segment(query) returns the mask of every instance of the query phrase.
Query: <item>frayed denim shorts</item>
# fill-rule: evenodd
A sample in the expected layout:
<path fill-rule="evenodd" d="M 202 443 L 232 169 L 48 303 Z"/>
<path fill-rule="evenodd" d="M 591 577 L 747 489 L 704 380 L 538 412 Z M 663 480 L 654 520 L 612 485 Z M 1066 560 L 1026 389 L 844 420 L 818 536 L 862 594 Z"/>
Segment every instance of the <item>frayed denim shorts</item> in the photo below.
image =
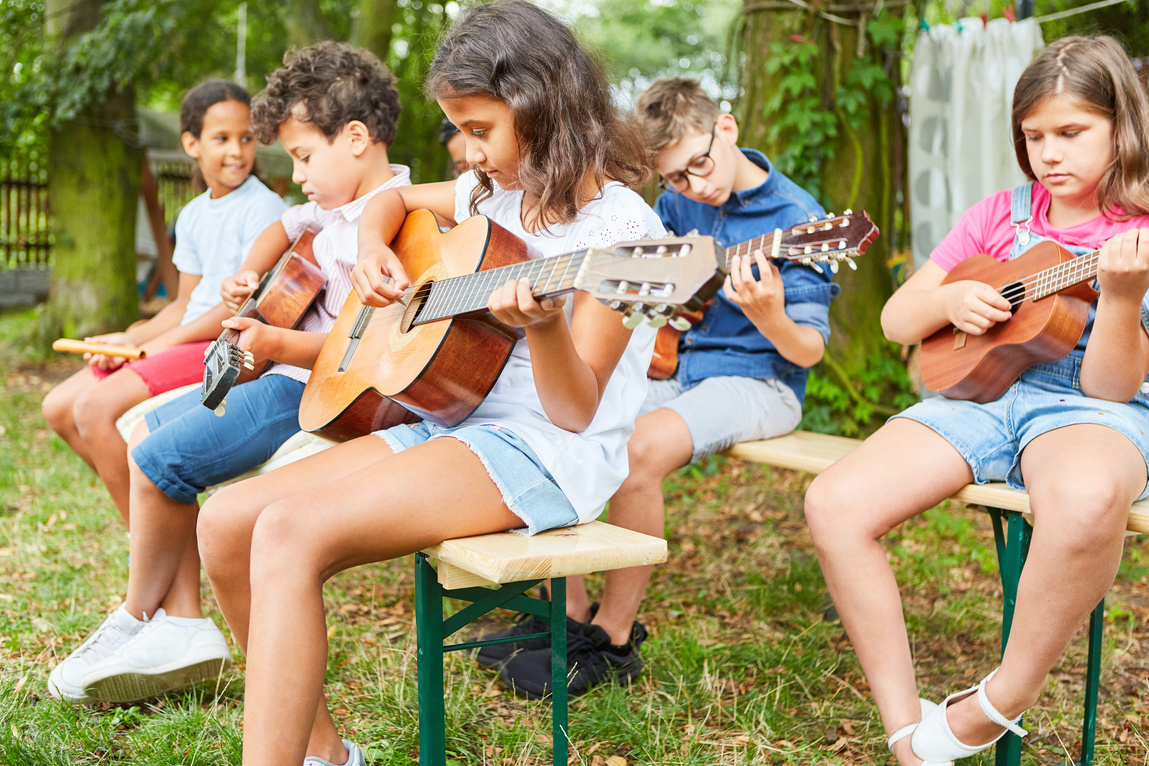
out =
<path fill-rule="evenodd" d="M 936 397 L 922 401 L 893 417 L 904 417 L 926 425 L 955 447 L 969 465 L 977 484 L 1005 480 L 1014 489 L 1025 490 L 1020 467 L 1021 452 L 1035 438 L 1058 428 L 1081 424 L 1101 425 L 1113 429 L 1131 440 L 1146 460 L 1149 478 L 1149 394 L 1143 389 L 1131 403 L 1121 403 L 1087 397 L 1080 390 L 1080 359 L 1074 354 L 1061 360 L 1031 367 L 997 400 L 984 404 Z M 1148 484 L 1138 499 L 1149 496 Z"/>
<path fill-rule="evenodd" d="M 426 420 L 415 424 L 406 424 L 375 432 L 395 453 L 436 438 L 450 437 L 459 440 L 477 456 L 499 491 L 506 506 L 523 522 L 525 529 L 513 530 L 532 535 L 549 529 L 572 526 L 578 523 L 577 513 L 550 473 L 527 443 L 511 430 L 497 425 L 478 425 L 446 429 Z"/>

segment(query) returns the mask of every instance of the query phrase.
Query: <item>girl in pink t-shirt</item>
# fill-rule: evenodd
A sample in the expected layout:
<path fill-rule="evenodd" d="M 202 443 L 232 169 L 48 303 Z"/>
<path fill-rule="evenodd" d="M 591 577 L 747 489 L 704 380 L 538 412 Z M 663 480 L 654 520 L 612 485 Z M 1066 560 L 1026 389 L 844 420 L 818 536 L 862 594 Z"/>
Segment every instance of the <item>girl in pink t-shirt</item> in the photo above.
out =
<path fill-rule="evenodd" d="M 1149 102 L 1123 49 L 1111 39 L 1072 37 L 1051 44 L 1022 74 L 1013 96 L 1012 129 L 1019 166 L 1033 182 L 992 196 L 970 209 L 919 270 L 892 297 L 882 313 L 883 330 L 892 341 L 914 344 L 949 325 L 974 337 L 1011 318 L 1010 303 L 992 285 L 967 279 L 942 284 L 954 265 L 978 252 L 1009 261 L 1044 239 L 1054 239 L 1078 255 L 1099 249 L 1096 280 L 1101 295 L 1092 303 L 1083 337 L 1065 358 L 1029 367 L 997 400 L 983 404 L 940 397 L 924 400 L 890 422 L 812 483 L 804 506 L 828 586 L 872 689 L 893 752 L 902 766 L 948 763 L 986 749 L 1008 730 L 1024 736 L 1019 717 L 1039 699 L 1048 675 L 1080 624 L 1107 591 L 1117 571 L 1130 504 L 1146 494 L 1149 412 L 1149 162 L 1143 126 L 1149 122 Z M 975 688 L 950 696 L 939 706 L 919 699 L 898 586 L 879 540 L 892 528 L 942 501 L 966 484 L 1003 480 L 1028 491 L 1035 525 L 1028 560 L 1020 580 L 1009 644 L 999 667 Z"/>

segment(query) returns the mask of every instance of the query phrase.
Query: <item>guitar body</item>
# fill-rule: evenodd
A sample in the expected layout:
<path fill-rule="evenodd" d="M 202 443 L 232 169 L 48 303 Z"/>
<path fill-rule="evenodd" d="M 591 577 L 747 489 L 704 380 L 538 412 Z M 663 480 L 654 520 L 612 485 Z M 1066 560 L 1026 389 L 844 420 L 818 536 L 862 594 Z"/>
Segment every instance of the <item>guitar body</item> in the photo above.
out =
<path fill-rule="evenodd" d="M 1087 280 L 1063 291 L 1034 300 L 1028 289 L 1009 320 L 995 325 L 981 336 L 959 332 L 950 324 L 922 341 L 921 369 L 924 386 L 949 398 L 985 403 L 999 398 L 1024 371 L 1035 364 L 1057 360 L 1067 355 L 1081 338 L 1088 318 L 1089 305 L 1098 295 Z M 1038 244 L 1014 260 L 1004 263 L 982 253 L 960 262 L 943 280 L 943 284 L 964 280 L 982 281 L 996 288 L 1026 281 L 1036 273 L 1074 258 L 1073 254 L 1050 240 Z"/>
<path fill-rule="evenodd" d="M 253 294 L 233 316 L 252 318 L 272 326 L 287 328 L 295 328 L 326 285 L 326 278 L 316 261 L 313 250 L 313 243 L 316 232 L 309 228 L 302 233 L 271 270 L 265 273 Z M 254 380 L 271 365 L 270 361 L 262 360 L 256 364 L 244 364 L 243 354 L 237 346 L 240 334 L 232 329 L 225 329 L 209 349 L 205 357 L 205 374 L 200 401 L 213 410 L 222 403 L 231 387 Z"/>
<path fill-rule="evenodd" d="M 391 426 L 424 418 L 448 427 L 458 424 L 474 411 L 493 386 L 520 335 L 483 311 L 419 325 L 410 324 L 422 299 L 420 290 L 409 290 L 413 297 L 406 307 L 398 304 L 365 312 L 355 292 L 351 293 L 318 357 L 300 404 L 300 427 L 337 440 L 345 440 Z M 412 211 L 391 245 L 415 287 L 432 281 L 479 272 L 529 259 L 524 242 L 482 216 L 473 216 L 447 232 L 441 231 L 433 214 L 428 211 Z M 351 337 L 362 316 L 367 322 L 356 343 Z"/>
<path fill-rule="evenodd" d="M 674 373 L 678 365 L 678 346 L 682 332 L 667 324 L 659 328 L 657 332 L 653 354 L 647 375 L 650 379 L 659 380 L 669 379 Z M 703 317 L 705 309 L 688 312 L 679 312 L 675 315 L 682 318 L 694 325 L 698 323 Z"/>

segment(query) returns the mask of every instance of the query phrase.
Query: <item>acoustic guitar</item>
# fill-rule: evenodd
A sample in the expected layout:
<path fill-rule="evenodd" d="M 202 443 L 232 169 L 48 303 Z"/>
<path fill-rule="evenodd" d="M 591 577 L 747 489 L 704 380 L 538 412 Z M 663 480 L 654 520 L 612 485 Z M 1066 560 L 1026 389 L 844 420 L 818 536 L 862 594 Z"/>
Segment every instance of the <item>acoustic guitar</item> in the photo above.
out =
<path fill-rule="evenodd" d="M 421 417 L 448 428 L 464 420 L 492 389 L 522 331 L 498 322 L 485 307 L 491 293 L 511 279 L 528 278 L 536 299 L 581 289 L 627 315 L 623 323 L 632 328 L 647 318 L 654 325 L 664 324 L 676 310 L 698 308 L 719 289 L 724 275 L 710 237 L 682 237 L 617 244 L 607 249 L 589 249 L 547 258 L 530 259 L 524 242 L 483 216 L 473 216 L 444 233 L 429 210 L 411 212 L 391 245 L 412 281 L 401 302 L 382 308 L 364 307 L 352 291 L 318 357 L 300 403 L 300 427 L 340 441 Z"/>
<path fill-rule="evenodd" d="M 1076 257 L 1054 241 L 1043 241 L 1013 260 L 1003 263 L 986 254 L 973 255 L 957 264 L 942 281 L 942 285 L 968 279 L 992 285 L 1011 305 L 1012 318 L 993 326 L 983 335 L 968 335 L 949 324 L 922 341 L 921 366 L 924 386 L 947 397 L 984 403 L 998 399 L 1029 366 L 1064 358 L 1080 340 L 1087 322 L 1089 305 L 1099 295 L 1089 284 L 1097 274 L 1099 251 Z"/>
<path fill-rule="evenodd" d="M 326 278 L 316 262 L 312 247 L 316 231 L 308 227 L 287 249 L 273 268 L 264 274 L 255 290 L 236 312 L 234 317 L 251 317 L 274 327 L 295 328 L 326 285 Z M 237 344 L 241 333 L 228 327 L 206 351 L 204 376 L 201 391 L 201 403 L 222 416 L 227 394 L 233 386 L 256 379 L 272 362 L 261 359 L 258 365 L 250 352 L 242 351 Z"/>
<path fill-rule="evenodd" d="M 839 261 L 844 261 L 852 268 L 856 269 L 853 258 L 862 255 L 880 233 L 865 211 L 856 214 L 847 209 L 842 216 L 829 216 L 783 230 L 779 229 L 719 251 L 719 256 L 728 272 L 734 258 L 762 250 L 767 257 L 792 260 L 822 271 L 821 264 L 827 263 L 836 274 Z M 692 312 L 680 312 L 666 325 L 659 329 L 654 352 L 648 372 L 650 379 L 665 380 L 672 376 L 678 365 L 678 347 L 681 334 L 703 318 L 704 309 Z"/>

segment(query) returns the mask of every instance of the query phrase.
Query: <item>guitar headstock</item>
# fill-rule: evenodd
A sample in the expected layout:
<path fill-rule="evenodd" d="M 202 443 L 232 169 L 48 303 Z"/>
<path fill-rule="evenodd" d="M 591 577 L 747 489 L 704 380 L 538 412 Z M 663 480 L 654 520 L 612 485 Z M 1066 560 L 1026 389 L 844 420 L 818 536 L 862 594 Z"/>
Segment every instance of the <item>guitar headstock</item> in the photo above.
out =
<path fill-rule="evenodd" d="M 619 243 L 610 248 L 589 251 L 581 273 L 577 279 L 577 287 L 626 315 L 625 325 L 631 329 L 646 319 L 651 326 L 659 327 L 672 320 L 676 312 L 700 309 L 720 288 L 725 277 L 725 271 L 713 239 L 705 236 L 687 236 Z"/>
<path fill-rule="evenodd" d="M 832 271 L 836 274 L 839 261 L 844 261 L 853 269 L 857 268 L 852 258 L 862 255 L 880 233 L 865 211 L 857 212 L 846 210 L 842 215 L 836 216 L 832 213 L 823 218 L 812 218 L 809 222 L 783 229 L 777 257 L 790 259 L 821 271 L 820 263 L 829 263 Z"/>

